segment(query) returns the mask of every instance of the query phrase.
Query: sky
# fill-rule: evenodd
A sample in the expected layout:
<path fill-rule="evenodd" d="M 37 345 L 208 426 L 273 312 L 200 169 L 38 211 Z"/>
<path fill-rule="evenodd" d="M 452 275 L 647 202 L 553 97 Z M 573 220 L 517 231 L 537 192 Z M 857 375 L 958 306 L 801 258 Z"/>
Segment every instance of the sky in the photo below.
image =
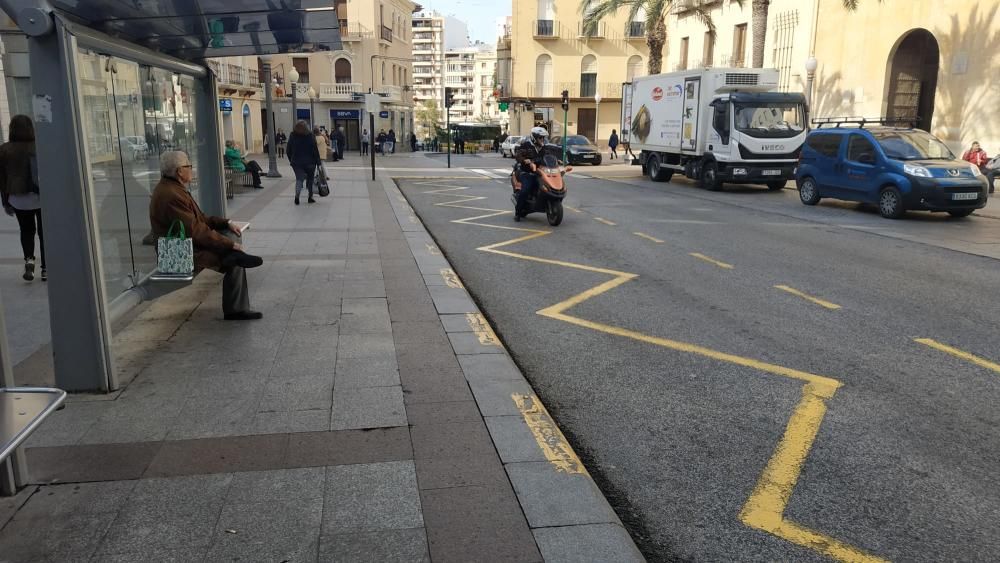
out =
<path fill-rule="evenodd" d="M 451 15 L 462 21 L 468 25 L 470 38 L 473 42 L 477 40 L 494 45 L 497 39 L 496 24 L 497 19 L 511 14 L 512 0 L 414 0 L 427 11 L 435 10 L 443 15 Z"/>

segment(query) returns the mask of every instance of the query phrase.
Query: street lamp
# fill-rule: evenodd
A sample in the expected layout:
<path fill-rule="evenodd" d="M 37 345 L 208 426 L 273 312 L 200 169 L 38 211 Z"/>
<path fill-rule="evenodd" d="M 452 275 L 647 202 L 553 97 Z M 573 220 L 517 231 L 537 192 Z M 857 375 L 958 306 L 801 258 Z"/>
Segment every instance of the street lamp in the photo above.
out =
<path fill-rule="evenodd" d="M 267 121 L 264 125 L 267 131 L 268 159 L 268 171 L 266 176 L 270 178 L 280 178 L 281 176 L 277 169 L 276 149 L 275 138 L 275 120 L 273 117 L 273 91 L 271 73 L 271 58 L 267 56 L 261 56 L 263 76 L 262 77 L 262 83 L 265 89 L 265 120 Z"/>
<path fill-rule="evenodd" d="M 595 137 L 594 141 L 595 147 L 598 143 L 600 138 L 599 131 L 599 105 L 602 98 L 600 94 L 596 93 L 594 97 L 596 109 L 595 110 Z"/>
<path fill-rule="evenodd" d="M 805 63 L 805 69 L 807 74 L 806 97 L 810 112 L 812 109 L 812 95 L 815 73 L 818 67 L 818 61 L 814 56 L 810 56 Z"/>
<path fill-rule="evenodd" d="M 297 116 L 297 82 L 300 76 L 298 72 L 293 66 L 287 75 L 289 81 L 290 81 L 292 100 L 292 129 L 298 121 Z"/>
<path fill-rule="evenodd" d="M 307 94 L 310 100 L 310 118 L 312 127 L 314 128 L 318 126 L 315 121 L 315 116 L 314 103 L 317 96 L 317 93 L 311 85 L 307 92 Z"/>

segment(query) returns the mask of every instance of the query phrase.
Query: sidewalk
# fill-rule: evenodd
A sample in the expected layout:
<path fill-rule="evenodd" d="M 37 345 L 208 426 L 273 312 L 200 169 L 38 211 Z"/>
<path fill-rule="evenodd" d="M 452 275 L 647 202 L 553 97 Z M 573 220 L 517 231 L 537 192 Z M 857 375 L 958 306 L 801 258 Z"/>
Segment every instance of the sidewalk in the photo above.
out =
<path fill-rule="evenodd" d="M 144 306 L 116 339 L 116 346 L 128 348 L 134 378 L 120 394 L 109 397 L 75 396 L 30 439 L 27 454 L 34 484 L 12 500 L 0 499 L 0 561 L 642 561 L 621 524 L 391 180 L 382 173 L 376 182 L 349 162 L 326 164 L 334 183 L 331 196 L 314 205 L 292 206 L 291 170 L 229 215 L 252 222 L 246 246 L 265 257 L 264 267 L 248 272 L 253 306 L 266 315 L 260 322 L 228 323 L 220 319 L 221 276 L 206 271 L 191 286 Z"/>

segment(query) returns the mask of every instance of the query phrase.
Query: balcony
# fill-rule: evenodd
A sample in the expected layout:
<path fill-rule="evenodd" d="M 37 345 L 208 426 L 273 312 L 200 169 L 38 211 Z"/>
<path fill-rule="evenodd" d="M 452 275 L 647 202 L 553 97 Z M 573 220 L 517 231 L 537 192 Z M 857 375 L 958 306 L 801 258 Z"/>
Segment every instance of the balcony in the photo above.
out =
<path fill-rule="evenodd" d="M 393 85 L 384 85 L 375 89 L 375 93 L 383 97 L 386 101 L 403 102 L 402 87 Z"/>
<path fill-rule="evenodd" d="M 382 41 L 387 41 L 385 42 L 391 43 L 393 38 L 393 32 L 392 28 L 382 25 L 381 26 L 381 33 L 380 37 Z"/>
<path fill-rule="evenodd" d="M 646 26 L 645 22 L 639 21 L 631 21 L 626 28 L 626 35 L 628 40 L 645 40 L 646 30 Z"/>
<path fill-rule="evenodd" d="M 249 69 L 242 66 L 229 63 L 225 63 L 218 60 L 209 60 L 208 65 L 217 78 L 217 83 L 221 86 L 242 86 L 256 89 L 261 87 L 261 83 L 259 79 L 259 74 L 257 69 Z"/>
<path fill-rule="evenodd" d="M 346 42 L 354 42 L 373 37 L 373 31 L 357 22 L 350 22 L 347 20 L 339 20 L 341 39 Z"/>
<path fill-rule="evenodd" d="M 533 23 L 534 38 L 539 39 L 558 39 L 560 36 L 560 22 L 553 20 L 535 20 Z"/>
<path fill-rule="evenodd" d="M 596 29 L 592 32 L 588 33 L 585 30 L 585 22 L 578 22 L 577 33 L 577 37 L 581 39 L 602 39 L 606 38 L 606 22 L 598 22 Z"/>
<path fill-rule="evenodd" d="M 319 85 L 318 94 L 320 100 L 329 101 L 350 101 L 354 98 L 355 94 L 362 94 L 363 91 L 361 83 L 323 83 Z"/>

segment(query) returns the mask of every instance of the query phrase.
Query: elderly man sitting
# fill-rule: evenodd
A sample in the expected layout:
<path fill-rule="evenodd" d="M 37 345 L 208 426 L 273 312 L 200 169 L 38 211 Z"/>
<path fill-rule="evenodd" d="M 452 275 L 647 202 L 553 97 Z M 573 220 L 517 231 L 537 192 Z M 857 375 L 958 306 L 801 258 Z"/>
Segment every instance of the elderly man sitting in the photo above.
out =
<path fill-rule="evenodd" d="M 203 213 L 189 191 L 188 187 L 193 177 L 193 167 L 186 153 L 179 151 L 169 151 L 162 155 L 160 161 L 161 179 L 153 191 L 149 209 L 152 232 L 158 238 L 167 235 L 171 225 L 178 220 L 182 222 L 186 233 L 193 239 L 195 272 L 207 268 L 224 273 L 223 290 L 223 311 L 225 320 L 250 320 L 261 319 L 263 314 L 250 310 L 245 268 L 259 267 L 262 263 L 262 258 L 244 253 L 242 247 L 236 240 L 241 234 L 240 230 L 225 218 L 208 216 Z"/>

